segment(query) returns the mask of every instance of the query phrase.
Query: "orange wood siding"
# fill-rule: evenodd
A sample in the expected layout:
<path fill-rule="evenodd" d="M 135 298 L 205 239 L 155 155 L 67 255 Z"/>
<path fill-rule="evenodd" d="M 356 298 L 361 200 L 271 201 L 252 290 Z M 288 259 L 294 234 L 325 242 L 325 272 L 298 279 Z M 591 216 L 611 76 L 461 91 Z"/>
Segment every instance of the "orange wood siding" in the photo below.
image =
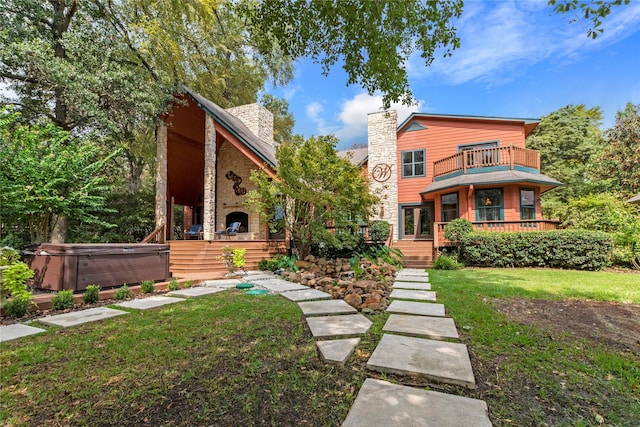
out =
<path fill-rule="evenodd" d="M 499 146 L 513 145 L 519 147 L 525 148 L 525 129 L 523 123 L 501 122 L 461 119 L 453 120 L 430 118 L 415 118 L 428 129 L 407 132 L 401 131 L 398 135 L 398 203 L 419 203 L 421 199 L 419 193 L 433 181 L 433 165 L 434 161 L 456 154 L 459 145 L 498 141 Z M 402 178 L 402 163 L 401 152 L 409 150 L 422 149 L 426 149 L 426 176 L 417 178 Z M 434 195 L 429 195 L 428 200 L 434 200 Z M 436 207 L 436 212 L 440 212 L 439 207 Z M 462 193 L 460 199 L 464 199 Z"/>

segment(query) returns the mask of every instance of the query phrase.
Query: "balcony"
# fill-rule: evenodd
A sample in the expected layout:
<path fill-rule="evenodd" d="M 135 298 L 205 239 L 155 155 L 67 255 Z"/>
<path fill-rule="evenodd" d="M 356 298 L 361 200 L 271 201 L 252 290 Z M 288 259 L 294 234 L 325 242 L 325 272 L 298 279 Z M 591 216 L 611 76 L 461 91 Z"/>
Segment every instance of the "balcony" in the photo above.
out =
<path fill-rule="evenodd" d="M 512 170 L 516 169 L 533 170 L 538 173 L 540 169 L 540 155 L 539 151 L 513 146 L 505 146 L 462 151 L 456 154 L 434 162 L 434 179 L 453 173 L 460 174 L 475 173 L 480 172 L 482 168 L 496 168 L 497 170 L 506 169 Z"/>

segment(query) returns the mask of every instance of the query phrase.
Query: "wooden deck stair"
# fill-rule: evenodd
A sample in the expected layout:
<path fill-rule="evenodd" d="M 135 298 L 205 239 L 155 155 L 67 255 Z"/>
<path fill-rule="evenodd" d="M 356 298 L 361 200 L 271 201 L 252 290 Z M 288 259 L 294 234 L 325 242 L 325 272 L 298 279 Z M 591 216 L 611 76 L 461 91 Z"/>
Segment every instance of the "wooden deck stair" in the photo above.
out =
<path fill-rule="evenodd" d="M 410 268 L 425 268 L 432 267 L 433 263 L 433 241 L 429 240 L 399 240 L 392 243 L 392 247 L 400 249 L 403 253 L 403 262 L 405 267 Z"/>
<path fill-rule="evenodd" d="M 170 248 L 169 267 L 172 277 L 187 277 L 204 273 L 209 273 L 213 275 L 224 275 L 227 271 L 223 263 L 216 258 L 221 255 L 224 247 L 229 246 L 247 249 L 245 270 L 254 270 L 258 268 L 258 262 L 263 258 L 268 259 L 279 253 L 285 253 L 285 243 L 281 241 L 248 240 L 244 241 L 236 240 L 205 241 L 201 240 L 175 240 L 169 242 Z"/>

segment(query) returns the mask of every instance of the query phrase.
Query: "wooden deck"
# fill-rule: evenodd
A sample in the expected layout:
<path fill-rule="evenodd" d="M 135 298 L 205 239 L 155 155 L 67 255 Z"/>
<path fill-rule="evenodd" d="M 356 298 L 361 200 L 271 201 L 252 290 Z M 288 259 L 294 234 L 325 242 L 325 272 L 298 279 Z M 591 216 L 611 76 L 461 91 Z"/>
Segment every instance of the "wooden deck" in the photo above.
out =
<path fill-rule="evenodd" d="M 506 146 L 500 147 L 463 151 L 453 155 L 434 162 L 434 177 L 445 175 L 451 173 L 460 171 L 464 174 L 473 169 L 503 166 L 508 166 L 513 170 L 515 165 L 534 169 L 539 171 L 540 167 L 540 155 L 539 151 L 513 146 Z"/>
<path fill-rule="evenodd" d="M 433 240 L 399 240 L 393 242 L 391 247 L 400 249 L 403 254 L 403 265 L 407 268 L 425 268 L 433 266 Z"/>
<path fill-rule="evenodd" d="M 222 254 L 222 249 L 227 246 L 247 249 L 245 270 L 257 270 L 260 259 L 268 259 L 279 253 L 286 253 L 285 242 L 276 240 L 267 241 L 263 240 L 217 240 L 213 241 L 197 240 L 174 240 L 168 242 L 170 246 L 169 267 L 172 277 L 187 278 L 197 280 L 203 280 L 212 278 L 223 277 L 227 272 L 223 263 L 215 258 Z"/>

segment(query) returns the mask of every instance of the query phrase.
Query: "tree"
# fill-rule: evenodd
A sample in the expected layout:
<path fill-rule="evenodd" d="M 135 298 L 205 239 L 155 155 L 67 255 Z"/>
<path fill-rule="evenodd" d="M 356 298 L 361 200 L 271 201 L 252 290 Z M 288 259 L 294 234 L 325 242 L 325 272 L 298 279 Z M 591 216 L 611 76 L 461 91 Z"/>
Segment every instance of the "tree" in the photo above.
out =
<path fill-rule="evenodd" d="M 597 38 L 599 34 L 603 33 L 602 22 L 611 12 L 612 7 L 619 6 L 623 4 L 628 5 L 631 0 L 600 0 L 596 1 L 592 0 L 587 1 L 573 0 L 549 0 L 547 3 L 553 7 L 554 12 L 563 14 L 570 13 L 575 13 L 576 17 L 569 22 L 573 23 L 582 19 L 590 21 L 590 26 L 587 31 L 587 35 L 593 39 Z"/>
<path fill-rule="evenodd" d="M 105 225 L 98 216 L 106 210 L 104 206 L 104 195 L 110 190 L 101 172 L 107 162 L 118 153 L 105 154 L 101 147 L 91 142 L 90 138 L 77 139 L 73 144 L 69 143 L 70 133 L 50 123 L 26 126 L 19 123 L 19 115 L 2 108 L 0 115 L 0 203 L 2 207 L 0 223 L 7 234 L 24 229 L 28 230 L 30 243 L 47 242 L 55 219 L 60 216 L 73 217 L 80 221 Z"/>
<path fill-rule="evenodd" d="M 293 129 L 295 122 L 293 116 L 288 110 L 289 106 L 288 102 L 284 99 L 277 98 L 269 94 L 265 94 L 260 98 L 260 103 L 274 115 L 274 140 L 279 143 L 281 143 L 291 140 Z"/>
<path fill-rule="evenodd" d="M 602 141 L 603 149 L 593 170 L 594 179 L 602 184 L 605 190 L 614 192 L 627 199 L 640 193 L 640 104 L 635 105 L 629 102 L 623 110 L 617 113 L 615 126 L 605 132 Z"/>
<path fill-rule="evenodd" d="M 304 257 L 310 253 L 312 243 L 335 240 L 335 236 L 326 229 L 326 225 L 332 225 L 337 229 L 355 226 L 357 218 L 367 218 L 378 198 L 369 192 L 366 180 L 355 165 L 337 155 L 335 149 L 338 140 L 332 136 L 312 137 L 305 141 L 301 136 L 294 136 L 292 140 L 278 145 L 276 152 L 278 163 L 276 179 L 270 179 L 266 173 L 262 171 L 252 173 L 251 179 L 258 188 L 249 193 L 247 205 L 252 207 L 266 220 L 273 222 L 277 212 L 282 212 L 285 225 L 293 238 L 299 245 L 300 256 Z"/>
<path fill-rule="evenodd" d="M 602 116 L 600 108 L 596 107 L 588 109 L 583 105 L 569 105 L 542 117 L 540 123 L 527 140 L 527 147 L 541 152 L 541 172 L 562 182 L 563 186 L 543 195 L 543 208 L 546 217 L 556 217 L 560 212 L 569 199 L 590 193 L 594 188 L 594 183 L 589 180 L 589 170 L 601 149 L 598 143 L 601 133 L 599 126 Z"/>

